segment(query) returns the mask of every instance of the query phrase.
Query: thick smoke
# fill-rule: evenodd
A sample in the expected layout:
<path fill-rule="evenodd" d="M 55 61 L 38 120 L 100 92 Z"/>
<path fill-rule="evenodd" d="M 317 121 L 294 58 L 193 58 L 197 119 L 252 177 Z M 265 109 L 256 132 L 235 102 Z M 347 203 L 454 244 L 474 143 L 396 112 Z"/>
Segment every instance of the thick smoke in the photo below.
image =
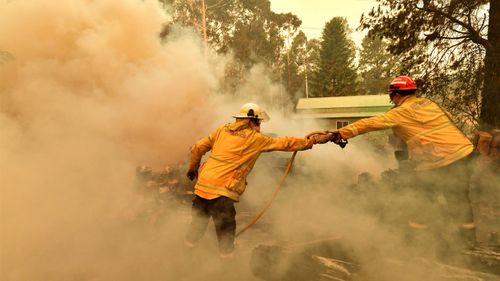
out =
<path fill-rule="evenodd" d="M 127 219 L 128 209 L 136 201 L 132 193 L 135 167 L 145 163 L 156 169 L 186 161 L 192 144 L 218 126 L 231 121 L 231 116 L 243 102 L 258 102 L 269 110 L 272 120 L 261 127 L 263 132 L 278 135 L 302 136 L 324 127 L 314 122 L 294 119 L 284 114 L 289 105 L 282 87 L 272 82 L 265 67 L 258 66 L 250 71 L 246 80 L 233 97 L 218 92 L 225 65 L 232 59 L 205 53 L 202 43 L 193 31 L 176 27 L 162 44 L 158 35 L 169 18 L 157 1 L 119 0 L 52 0 L 0 1 L 0 4 L 0 197 L 0 279 L 10 281 L 39 280 L 221 280 L 254 279 L 248 268 L 249 251 L 259 243 L 296 243 L 324 237 L 349 236 L 362 247 L 383 242 L 390 230 L 380 227 L 377 220 L 359 205 L 359 198 L 353 198 L 345 188 L 356 182 L 358 173 L 368 171 L 375 175 L 396 164 L 392 158 L 382 161 L 379 155 L 366 149 L 362 140 L 343 150 L 330 143 L 298 154 L 294 170 L 264 219 L 238 239 L 238 260 L 220 263 L 214 231 L 210 226 L 199 247 L 188 252 L 182 241 L 189 218 L 189 206 L 169 210 L 164 223 L 154 229 L 151 225 L 131 226 Z M 249 179 L 249 187 L 238 205 L 238 227 L 242 227 L 267 203 L 291 153 L 264 154 Z"/>
<path fill-rule="evenodd" d="M 0 113 L 1 221 L 1 280 L 79 280 L 103 275 L 120 276 L 122 269 L 135 263 L 132 254 L 143 260 L 148 256 L 138 252 L 141 246 L 152 250 L 157 245 L 139 244 L 129 245 L 130 235 L 118 226 L 131 194 L 135 166 L 144 163 L 157 167 L 185 160 L 190 146 L 212 121 L 204 117 L 209 108 L 208 95 L 217 85 L 217 78 L 206 60 L 199 40 L 188 31 L 175 31 L 165 44 L 160 43 L 158 34 L 168 18 L 156 1 L 95 1 L 2 1 L 0 8 L 0 49 L 13 57 L 0 65 Z M 151 238 L 135 237 L 140 243 Z"/>

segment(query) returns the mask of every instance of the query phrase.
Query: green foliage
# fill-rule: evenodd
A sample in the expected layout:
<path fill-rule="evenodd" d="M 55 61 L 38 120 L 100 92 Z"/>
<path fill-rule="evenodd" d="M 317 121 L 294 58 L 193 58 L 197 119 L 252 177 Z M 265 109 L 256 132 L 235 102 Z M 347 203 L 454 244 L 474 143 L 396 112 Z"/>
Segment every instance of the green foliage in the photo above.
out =
<path fill-rule="evenodd" d="M 308 70 L 306 67 L 308 54 L 307 49 L 307 38 L 303 32 L 299 32 L 293 39 L 292 43 L 285 56 L 283 56 L 283 64 L 282 81 L 294 104 L 305 90 L 305 80 Z"/>
<path fill-rule="evenodd" d="M 486 27 L 483 20 L 484 16 L 477 13 L 477 11 L 490 1 L 484 0 L 454 0 L 450 1 L 436 0 L 409 0 L 405 1 L 393 0 L 376 0 L 381 3 L 377 9 L 373 9 L 368 15 L 368 17 L 363 17 L 361 22 L 363 28 L 368 28 L 371 35 L 378 34 L 391 39 L 390 50 L 394 53 L 401 53 L 410 50 L 423 41 L 430 42 L 446 42 L 453 39 L 459 40 L 464 39 L 475 41 L 476 43 L 485 44 L 484 32 Z"/>
<path fill-rule="evenodd" d="M 226 85 L 229 92 L 234 91 L 245 76 L 249 69 L 256 64 L 262 64 L 276 70 L 275 80 L 282 78 L 277 73 L 290 73 L 289 69 L 284 69 L 284 66 L 291 67 L 284 59 L 290 54 L 286 49 L 286 43 L 297 34 L 301 22 L 299 18 L 290 13 L 280 14 L 270 11 L 270 0 L 205 0 L 205 9 L 207 43 L 210 48 L 218 53 L 231 54 L 235 60 L 234 64 L 229 66 L 227 73 Z M 165 0 L 172 7 L 175 23 L 180 25 L 193 27 L 203 35 L 203 0 Z M 296 83 L 287 77 L 286 83 Z"/>
<path fill-rule="evenodd" d="M 259 63 L 273 64 L 281 54 L 287 34 L 296 32 L 302 22 L 294 15 L 289 13 L 285 14 L 278 14 L 271 11 L 269 0 L 206 0 L 206 28 L 208 43 L 213 50 L 220 53 L 233 52 L 237 61 L 247 66 Z M 191 26 L 202 32 L 202 1 L 170 0 L 174 13 L 174 22 L 186 26 Z"/>
<path fill-rule="evenodd" d="M 321 58 L 320 54 L 321 46 L 321 41 L 317 39 L 312 39 L 307 42 L 307 62 L 306 67 L 309 71 L 309 73 L 311 73 L 318 72 Z"/>
<path fill-rule="evenodd" d="M 387 85 L 390 83 L 391 79 L 399 73 L 396 67 L 397 56 L 390 54 L 387 49 L 388 43 L 378 36 L 373 37 L 365 36 L 362 42 L 358 70 L 362 78 L 362 82 L 360 86 L 361 93 L 371 95 L 385 93 L 387 90 Z"/>
<path fill-rule="evenodd" d="M 173 23 L 183 26 L 189 26 L 199 31 L 203 38 L 205 33 L 208 47 L 219 53 L 228 53 L 234 56 L 235 62 L 227 68 L 227 85 L 230 92 L 238 87 L 252 66 L 260 64 L 270 68 L 273 81 L 280 81 L 292 98 L 301 97 L 308 87 L 310 96 L 350 95 L 358 93 L 356 82 L 361 80 L 361 93 L 370 94 L 383 92 L 389 80 L 396 75 L 407 74 L 415 77 L 419 86 L 420 93 L 440 102 L 460 122 L 467 125 L 477 126 L 479 117 L 484 125 L 498 127 L 500 104 L 498 100 L 500 53 L 500 1 L 476 0 L 378 0 L 379 6 L 361 19 L 361 29 L 369 29 L 369 37 L 365 38 L 361 52 L 359 71 L 362 79 L 357 78 L 354 62 L 355 50 L 345 18 L 334 18 L 326 24 L 321 40 L 308 40 L 298 30 L 302 21 L 293 14 L 280 14 L 270 11 L 270 0 L 159 0 L 173 13 Z M 165 38 L 170 31 L 168 24 L 160 35 Z"/>
<path fill-rule="evenodd" d="M 321 45 L 318 70 L 314 73 L 311 84 L 315 96 L 338 96 L 353 95 L 356 91 L 356 73 L 354 65 L 355 53 L 355 47 L 353 42 L 350 38 L 350 32 L 346 19 L 339 17 L 335 17 L 327 23 L 323 31 Z"/>

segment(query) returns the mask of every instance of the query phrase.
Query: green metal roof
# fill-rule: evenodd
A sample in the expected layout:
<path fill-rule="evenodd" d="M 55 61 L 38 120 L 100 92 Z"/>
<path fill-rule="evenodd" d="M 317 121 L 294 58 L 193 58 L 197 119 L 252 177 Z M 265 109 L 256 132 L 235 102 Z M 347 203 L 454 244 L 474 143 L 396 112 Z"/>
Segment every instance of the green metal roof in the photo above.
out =
<path fill-rule="evenodd" d="M 362 95 L 358 96 L 347 96 L 331 97 L 309 98 L 303 98 L 299 99 L 296 109 L 328 108 L 335 108 L 358 107 L 376 107 L 381 106 L 392 107 L 388 95 Z"/>
<path fill-rule="evenodd" d="M 303 117 L 314 118 L 361 118 L 379 115 L 387 111 L 393 106 L 390 102 L 388 95 L 364 95 L 360 96 L 323 97 L 319 98 L 300 98 L 296 107 L 296 113 Z"/>

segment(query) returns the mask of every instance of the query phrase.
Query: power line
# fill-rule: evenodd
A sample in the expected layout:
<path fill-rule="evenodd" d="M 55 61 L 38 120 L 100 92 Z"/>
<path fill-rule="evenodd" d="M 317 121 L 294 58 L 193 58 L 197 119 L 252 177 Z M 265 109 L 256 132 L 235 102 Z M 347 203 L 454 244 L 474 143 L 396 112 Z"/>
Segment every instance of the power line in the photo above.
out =
<path fill-rule="evenodd" d="M 299 28 L 304 29 L 319 30 L 323 30 L 323 28 L 317 27 L 312 27 L 302 26 Z"/>
<path fill-rule="evenodd" d="M 229 3 L 230 5 L 231 0 L 222 0 L 218 2 L 209 6 L 207 6 L 207 9 L 221 8 L 228 5 Z"/>

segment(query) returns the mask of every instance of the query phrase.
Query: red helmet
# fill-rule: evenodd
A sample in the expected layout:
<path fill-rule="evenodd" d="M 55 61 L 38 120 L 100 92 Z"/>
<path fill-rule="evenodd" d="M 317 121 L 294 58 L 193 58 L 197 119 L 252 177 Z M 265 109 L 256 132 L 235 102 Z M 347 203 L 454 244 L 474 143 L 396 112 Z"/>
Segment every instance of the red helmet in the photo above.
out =
<path fill-rule="evenodd" d="M 408 76 L 402 75 L 403 76 L 399 76 L 392 80 L 389 87 L 389 91 L 396 91 L 394 90 L 404 91 L 417 90 L 417 87 L 415 82 L 412 78 Z"/>

